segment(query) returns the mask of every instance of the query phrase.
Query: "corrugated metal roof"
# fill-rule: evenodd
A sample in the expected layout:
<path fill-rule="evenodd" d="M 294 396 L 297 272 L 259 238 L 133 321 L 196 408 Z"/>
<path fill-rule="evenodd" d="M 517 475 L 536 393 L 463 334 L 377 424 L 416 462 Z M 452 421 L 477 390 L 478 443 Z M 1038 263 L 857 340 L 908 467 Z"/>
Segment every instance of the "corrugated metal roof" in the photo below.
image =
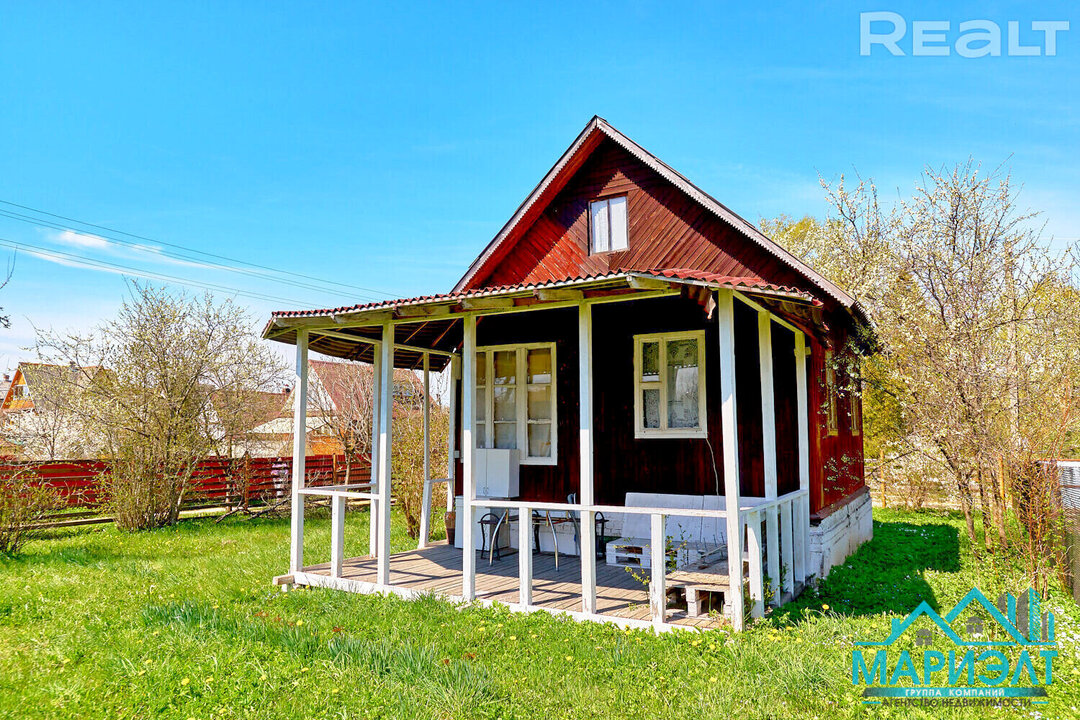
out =
<path fill-rule="evenodd" d="M 797 288 L 768 283 L 757 277 L 739 277 L 725 276 L 696 270 L 674 269 L 659 269 L 646 272 L 632 271 L 563 279 L 554 281 L 508 285 L 394 300 L 387 300 L 341 307 L 305 310 L 279 311 L 272 313 L 271 326 L 276 319 L 333 316 L 432 304 L 454 303 L 461 300 L 504 295 L 585 284 L 602 284 L 606 281 L 627 281 L 632 277 L 651 278 L 660 280 L 685 281 L 695 281 L 715 287 L 764 292 L 783 295 L 808 302 L 814 302 L 814 298 L 804 291 Z"/>

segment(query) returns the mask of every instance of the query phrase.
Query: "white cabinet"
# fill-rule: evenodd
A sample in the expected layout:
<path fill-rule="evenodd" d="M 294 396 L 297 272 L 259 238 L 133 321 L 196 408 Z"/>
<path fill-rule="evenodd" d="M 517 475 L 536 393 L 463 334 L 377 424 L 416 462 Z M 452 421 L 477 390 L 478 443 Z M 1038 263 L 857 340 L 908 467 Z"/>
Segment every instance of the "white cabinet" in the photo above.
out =
<path fill-rule="evenodd" d="M 474 473 L 477 497 L 512 498 L 519 496 L 519 451 L 515 449 L 475 449 L 474 454 Z"/>

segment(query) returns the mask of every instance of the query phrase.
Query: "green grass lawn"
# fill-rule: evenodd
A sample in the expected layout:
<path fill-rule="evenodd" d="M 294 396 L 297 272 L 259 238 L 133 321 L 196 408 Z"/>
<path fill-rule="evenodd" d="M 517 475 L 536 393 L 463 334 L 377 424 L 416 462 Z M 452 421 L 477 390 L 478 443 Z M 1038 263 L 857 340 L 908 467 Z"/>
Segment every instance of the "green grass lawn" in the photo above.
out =
<path fill-rule="evenodd" d="M 1014 717 L 1080 717 L 1079 612 L 1060 596 L 1055 598 L 1060 649 L 1049 705 L 1019 710 L 866 707 L 850 680 L 853 641 L 885 639 L 891 617 L 903 616 L 923 598 L 946 610 L 975 584 L 989 596 L 1026 586 L 1013 561 L 993 558 L 974 561 L 959 518 L 943 514 L 875 511 L 875 537 L 820 587 L 744 633 L 682 632 L 660 635 L 493 609 L 459 608 L 437 600 L 408 601 L 323 590 L 282 592 L 268 583 L 287 569 L 288 520 L 272 519 L 191 520 L 166 530 L 126 535 L 109 526 L 60 532 L 30 543 L 17 559 L 0 559 L 0 717 L 115 718 L 659 718 Z M 329 521 L 308 520 L 308 563 L 328 557 Z M 348 514 L 347 554 L 366 549 L 367 514 Z M 394 549 L 413 546 L 395 522 Z"/>

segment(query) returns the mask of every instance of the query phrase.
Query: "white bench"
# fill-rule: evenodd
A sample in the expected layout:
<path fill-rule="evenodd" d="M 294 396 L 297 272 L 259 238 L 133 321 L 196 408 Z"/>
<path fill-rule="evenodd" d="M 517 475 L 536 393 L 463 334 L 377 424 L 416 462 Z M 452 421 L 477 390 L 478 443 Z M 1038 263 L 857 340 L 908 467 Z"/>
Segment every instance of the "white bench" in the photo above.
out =
<path fill-rule="evenodd" d="M 724 518 L 696 517 L 668 515 L 665 524 L 665 535 L 676 558 L 676 567 L 684 567 L 714 553 L 717 560 L 726 557 L 726 526 Z M 622 516 L 622 537 L 607 543 L 607 565 L 649 567 L 651 551 L 651 515 L 625 512 Z M 695 510 L 724 510 L 725 497 L 713 495 L 691 495 L 631 492 L 626 494 L 625 506 L 629 507 L 690 509 Z"/>

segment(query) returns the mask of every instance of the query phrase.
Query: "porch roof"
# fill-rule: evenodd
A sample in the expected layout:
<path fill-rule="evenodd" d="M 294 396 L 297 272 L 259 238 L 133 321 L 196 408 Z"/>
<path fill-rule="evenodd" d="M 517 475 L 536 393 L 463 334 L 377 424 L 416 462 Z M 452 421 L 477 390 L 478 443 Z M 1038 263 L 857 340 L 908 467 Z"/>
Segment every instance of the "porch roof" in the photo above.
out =
<path fill-rule="evenodd" d="M 425 351 L 429 353 L 432 370 L 441 370 L 462 343 L 461 315 L 471 312 L 489 314 L 530 310 L 574 304 L 583 299 L 629 300 L 658 291 L 682 290 L 688 293 L 704 290 L 729 289 L 764 298 L 820 306 L 821 302 L 803 290 L 771 284 L 756 277 L 735 277 L 695 270 L 660 269 L 649 271 L 626 271 L 602 275 L 485 288 L 333 308 L 273 312 L 263 332 L 263 338 L 295 345 L 298 328 L 309 330 L 309 348 L 324 355 L 373 363 L 376 344 L 382 338 L 382 325 L 388 322 L 394 324 L 395 368 L 420 368 Z"/>

